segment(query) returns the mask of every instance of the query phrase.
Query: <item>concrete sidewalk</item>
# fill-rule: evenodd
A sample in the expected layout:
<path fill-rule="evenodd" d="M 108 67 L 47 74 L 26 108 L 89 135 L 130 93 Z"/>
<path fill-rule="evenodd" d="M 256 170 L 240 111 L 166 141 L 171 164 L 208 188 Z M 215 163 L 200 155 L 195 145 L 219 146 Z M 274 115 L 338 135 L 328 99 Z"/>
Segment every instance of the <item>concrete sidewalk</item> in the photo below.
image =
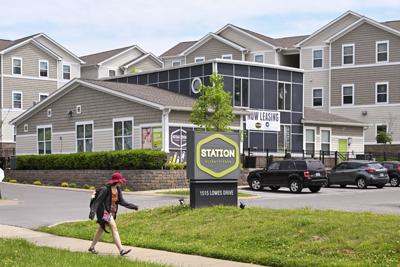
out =
<path fill-rule="evenodd" d="M 209 267 L 213 266 L 224 267 L 256 267 L 261 265 L 248 264 L 210 258 L 199 256 L 175 253 L 157 250 L 134 247 L 124 246 L 124 248 L 129 248 L 133 251 L 124 257 L 133 260 L 137 260 L 146 262 L 150 262 L 182 267 Z M 66 237 L 62 237 L 35 231 L 29 229 L 5 225 L 0 225 L 0 238 L 24 239 L 38 246 L 42 246 L 61 249 L 65 249 L 76 252 L 87 252 L 87 250 L 90 245 L 90 241 Z M 119 255 L 114 244 L 99 242 L 95 249 L 101 254 L 108 255 Z"/>

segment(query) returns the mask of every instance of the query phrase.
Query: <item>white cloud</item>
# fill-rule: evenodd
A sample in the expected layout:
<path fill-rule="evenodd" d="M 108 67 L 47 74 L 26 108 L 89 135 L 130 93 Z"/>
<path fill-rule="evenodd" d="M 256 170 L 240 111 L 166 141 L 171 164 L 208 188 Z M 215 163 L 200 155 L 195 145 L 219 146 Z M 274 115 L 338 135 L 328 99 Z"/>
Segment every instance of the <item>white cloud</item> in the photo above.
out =
<path fill-rule="evenodd" d="M 350 9 L 386 8 L 390 10 L 394 8 L 400 8 L 400 1 L 388 0 L 377 1 L 373 0 L 360 1 L 354 0 L 319 1 L 311 0 L 296 1 L 236 0 L 194 0 L 190 1 L 178 0 L 161 1 L 151 0 L 144 1 L 134 0 L 129 1 L 115 0 L 83 0 L 55 1 L 45 0 L 41 1 L 21 0 L 2 5 L 2 11 L 0 15 L 2 33 L 4 38 L 14 38 L 37 32 L 45 32 L 78 54 L 84 54 L 136 43 L 142 45 L 144 49 L 154 51 L 157 55 L 179 41 L 197 39 L 209 32 L 214 31 L 228 23 L 238 23 L 244 27 L 251 18 L 276 16 L 283 21 L 292 20 L 285 29 L 281 30 L 282 35 L 276 31 L 272 33 L 262 29 L 262 33 L 277 36 L 300 33 L 310 33 L 327 21 L 320 15 L 327 14 L 331 17 Z M 300 14 L 307 14 L 311 18 L 294 20 Z"/>

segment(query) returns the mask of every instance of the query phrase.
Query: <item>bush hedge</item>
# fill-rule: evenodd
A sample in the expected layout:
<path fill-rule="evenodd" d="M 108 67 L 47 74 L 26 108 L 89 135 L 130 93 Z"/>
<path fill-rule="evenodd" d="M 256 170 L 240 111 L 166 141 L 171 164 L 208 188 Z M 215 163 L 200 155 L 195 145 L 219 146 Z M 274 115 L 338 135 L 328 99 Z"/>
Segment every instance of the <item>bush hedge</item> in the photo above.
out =
<path fill-rule="evenodd" d="M 137 150 L 110 151 L 104 152 L 91 152 L 67 154 L 35 155 L 22 155 L 16 157 L 16 170 L 36 170 L 77 169 L 101 169 L 105 170 L 126 169 L 162 169 L 167 160 L 167 154 L 161 151 L 137 149 Z"/>

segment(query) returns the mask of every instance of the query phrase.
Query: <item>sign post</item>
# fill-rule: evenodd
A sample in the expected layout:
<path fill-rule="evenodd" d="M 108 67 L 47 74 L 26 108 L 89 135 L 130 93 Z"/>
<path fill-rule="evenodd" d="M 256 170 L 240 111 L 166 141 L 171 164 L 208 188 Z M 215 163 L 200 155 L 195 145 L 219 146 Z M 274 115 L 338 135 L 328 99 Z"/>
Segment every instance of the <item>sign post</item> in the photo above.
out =
<path fill-rule="evenodd" d="M 240 174 L 240 158 L 239 145 L 240 139 L 239 134 L 235 133 L 207 132 L 189 131 L 187 139 L 187 174 L 190 181 L 190 204 L 192 208 L 198 208 L 218 205 L 237 206 L 238 201 L 237 190 L 237 185 Z"/>

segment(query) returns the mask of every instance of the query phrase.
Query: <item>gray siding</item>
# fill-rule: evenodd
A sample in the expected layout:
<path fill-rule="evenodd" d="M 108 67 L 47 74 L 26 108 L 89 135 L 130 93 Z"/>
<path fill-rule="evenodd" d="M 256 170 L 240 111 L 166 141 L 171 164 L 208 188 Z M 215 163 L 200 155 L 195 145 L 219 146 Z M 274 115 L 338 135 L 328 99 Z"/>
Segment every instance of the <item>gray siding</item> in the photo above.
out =
<path fill-rule="evenodd" d="M 98 79 L 98 68 L 96 66 L 86 67 L 83 66 L 81 69 L 81 77 L 85 79 Z"/>
<path fill-rule="evenodd" d="M 211 39 L 186 56 L 186 63 L 193 63 L 195 58 L 195 57 L 199 57 L 204 56 L 206 61 L 207 60 L 208 60 L 216 58 L 220 58 L 224 54 L 232 54 L 233 59 L 236 60 L 240 60 L 242 59 L 242 55 L 240 51 L 232 47 L 213 38 L 211 38 Z"/>
<path fill-rule="evenodd" d="M 139 62 L 133 66 L 129 69 L 128 68 L 128 73 L 132 73 L 130 72 L 132 69 L 136 69 L 140 71 L 144 71 L 153 70 L 161 68 L 160 64 L 156 62 L 150 58 L 145 58 L 145 59 Z"/>
<path fill-rule="evenodd" d="M 49 60 L 49 78 L 57 79 L 57 60 L 46 53 L 35 45 L 29 43 L 10 52 L 4 55 L 4 74 L 11 75 L 12 73 L 12 57 L 18 57 L 22 58 L 22 75 L 25 76 L 39 77 L 39 60 Z"/>
<path fill-rule="evenodd" d="M 372 25 L 368 23 L 364 23 L 348 33 L 337 40 L 332 44 L 332 66 L 337 66 L 342 65 L 342 44 L 346 44 L 355 43 L 355 65 L 364 64 L 372 64 L 376 63 L 376 41 L 389 41 L 389 62 L 400 62 L 400 37 L 383 30 Z"/>
<path fill-rule="evenodd" d="M 239 32 L 236 30 L 229 28 L 227 28 L 219 34 L 219 35 L 240 45 L 247 48 L 251 51 L 260 51 L 271 50 L 274 48 L 273 47 L 257 40 L 244 34 Z"/>
<path fill-rule="evenodd" d="M 375 104 L 375 82 L 389 82 L 389 103 L 400 103 L 400 85 L 399 71 L 400 69 L 398 65 L 381 65 L 381 66 L 357 68 L 333 69 L 331 72 L 331 106 L 341 106 L 341 88 L 342 84 L 354 84 L 354 105 L 368 105 Z"/>
<path fill-rule="evenodd" d="M 161 122 L 161 111 L 139 104 L 106 94 L 95 90 L 80 86 L 68 93 L 49 105 L 43 106 L 40 111 L 25 121 L 20 122 L 17 126 L 17 132 L 19 135 L 28 134 L 36 134 L 36 125 L 43 125 L 52 124 L 53 128 L 53 132 L 58 132 L 75 131 L 75 122 L 94 120 L 94 129 L 113 128 L 112 122 L 113 118 L 134 117 L 134 124 Z M 81 105 L 82 109 L 82 114 L 75 114 L 76 105 Z M 23 126 L 26 122 L 29 126 L 29 133 L 23 133 Z M 47 118 L 47 109 L 52 108 L 52 118 Z M 73 116 L 71 119 L 67 114 L 71 109 L 73 112 Z"/>

